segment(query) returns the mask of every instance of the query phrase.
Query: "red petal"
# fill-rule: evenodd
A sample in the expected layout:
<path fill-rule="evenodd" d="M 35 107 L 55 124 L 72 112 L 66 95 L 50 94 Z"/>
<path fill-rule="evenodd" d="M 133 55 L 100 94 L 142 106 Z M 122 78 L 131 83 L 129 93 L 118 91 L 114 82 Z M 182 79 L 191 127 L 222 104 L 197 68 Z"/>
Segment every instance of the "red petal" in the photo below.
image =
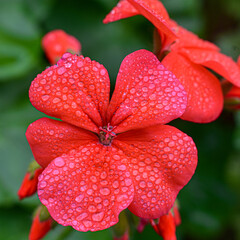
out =
<path fill-rule="evenodd" d="M 35 159 L 42 167 L 46 167 L 53 159 L 63 154 L 68 152 L 73 149 L 76 149 L 85 144 L 87 144 L 92 141 L 98 141 L 96 136 L 92 133 L 83 129 L 70 125 L 70 124 L 51 119 L 46 118 L 42 118 L 29 125 L 26 134 L 27 139 L 32 151 Z"/>
<path fill-rule="evenodd" d="M 109 89 L 110 85 L 108 73 L 104 67 L 98 63 L 82 56 L 71 55 L 70 53 L 66 53 L 61 60 L 58 61 L 58 64 L 47 69 L 37 76 L 31 85 L 29 92 L 30 100 L 34 107 L 48 115 L 61 119 L 72 124 L 95 132 L 99 131 L 98 127 L 103 125 L 105 120 L 106 110 L 108 106 L 109 96 Z"/>
<path fill-rule="evenodd" d="M 185 113 L 181 117 L 182 119 L 195 122 L 201 123 L 205 123 L 210 122 L 216 119 L 220 114 L 222 110 L 223 106 L 223 96 L 220 83 L 218 79 L 212 74 L 207 70 L 201 66 L 193 63 L 186 58 L 178 54 L 172 52 L 164 58 L 162 63 L 177 76 L 180 81 L 183 85 L 188 95 L 188 102 L 187 107 Z"/>
<path fill-rule="evenodd" d="M 42 45 L 45 52 L 51 64 L 56 64 L 59 59 L 61 58 L 64 53 L 69 52 L 73 53 L 74 54 L 80 54 L 81 49 L 81 45 L 79 41 L 74 37 L 70 35 L 69 35 L 62 30 L 55 30 L 48 33 L 43 37 L 42 41 Z"/>
<path fill-rule="evenodd" d="M 178 38 L 175 42 L 171 47 L 171 50 L 174 51 L 180 50 L 185 47 L 199 48 L 202 49 L 217 51 L 220 51 L 220 49 L 214 44 L 208 41 L 201 39 L 195 34 L 182 27 L 172 20 L 170 20 L 170 23 L 175 32 L 178 37 Z"/>
<path fill-rule="evenodd" d="M 36 169 L 33 176 L 31 176 L 31 173 L 27 172 L 18 191 L 18 195 L 20 200 L 24 199 L 25 198 L 33 195 L 37 191 L 38 177 L 42 172 L 43 170 L 43 168 L 39 168 L 41 169 Z"/>
<path fill-rule="evenodd" d="M 168 39 L 172 39 L 168 42 L 173 42 L 177 37 L 169 22 L 169 17 L 167 11 L 164 6 L 160 1 L 156 0 L 128 0 L 135 8 L 138 12 L 146 18 L 161 32 L 166 35 Z"/>
<path fill-rule="evenodd" d="M 117 126 L 114 132 L 118 133 L 121 132 L 136 128 L 141 128 L 160 123 L 166 123 L 182 115 L 185 110 L 186 104 L 186 94 L 183 87 L 175 76 L 162 65 L 153 53 L 146 50 L 139 50 L 127 56 L 122 62 L 117 79 L 116 86 L 108 110 L 108 122 L 110 122 L 112 126 Z"/>
<path fill-rule="evenodd" d="M 181 223 L 181 216 L 177 205 L 175 203 L 173 207 L 174 221 L 176 226 L 180 225 Z"/>
<path fill-rule="evenodd" d="M 160 234 L 163 238 L 163 240 L 177 240 L 176 235 L 176 227 L 174 218 L 171 212 L 170 212 L 166 215 L 164 215 L 159 218 L 159 222 L 158 227 Z"/>
<path fill-rule="evenodd" d="M 54 220 L 50 217 L 48 220 L 40 222 L 39 216 L 40 212 L 39 211 L 35 217 L 34 217 L 30 231 L 29 238 L 29 240 L 39 240 L 43 238 L 51 229 L 53 221 Z"/>
<path fill-rule="evenodd" d="M 172 207 L 179 191 L 188 183 L 195 171 L 197 163 L 197 150 L 193 141 L 191 138 L 179 130 L 171 126 L 161 125 L 157 125 L 152 127 L 135 130 L 120 134 L 114 139 L 113 144 L 123 151 L 129 158 L 127 166 L 131 173 L 135 189 L 133 202 L 129 205 L 129 210 L 139 217 L 154 219 L 166 214 Z"/>
<path fill-rule="evenodd" d="M 104 146 L 98 143 L 94 144 L 93 143 L 78 149 L 78 151 L 72 151 L 55 159 L 47 167 L 39 178 L 38 192 L 40 200 L 48 209 L 52 217 L 60 224 L 65 226 L 70 225 L 78 231 L 95 231 L 105 229 L 117 223 L 119 214 L 123 209 L 127 208 L 132 201 L 134 192 L 132 181 L 130 177 L 130 173 L 126 170 L 126 166 L 119 161 L 127 157 L 120 151 L 115 148 Z"/>
<path fill-rule="evenodd" d="M 234 109 L 236 110 L 240 109 L 240 88 L 235 86 L 232 86 L 232 88 L 227 93 L 224 97 L 224 103 L 226 108 L 234 110 Z"/>
<path fill-rule="evenodd" d="M 226 79 L 233 84 L 239 87 L 240 87 L 240 69 L 238 65 L 229 57 L 221 53 L 215 51 L 207 50 L 193 49 L 190 48 L 186 49 L 182 49 L 180 53 L 186 56 L 192 61 L 197 64 L 200 64 L 213 70 L 217 73 L 224 77 Z"/>
<path fill-rule="evenodd" d="M 116 21 L 122 19 L 134 16 L 138 14 L 139 14 L 137 10 L 126 0 L 122 0 L 118 2 L 117 6 L 113 8 L 109 14 L 107 15 L 103 21 L 103 23 L 107 24 L 108 23 Z"/>

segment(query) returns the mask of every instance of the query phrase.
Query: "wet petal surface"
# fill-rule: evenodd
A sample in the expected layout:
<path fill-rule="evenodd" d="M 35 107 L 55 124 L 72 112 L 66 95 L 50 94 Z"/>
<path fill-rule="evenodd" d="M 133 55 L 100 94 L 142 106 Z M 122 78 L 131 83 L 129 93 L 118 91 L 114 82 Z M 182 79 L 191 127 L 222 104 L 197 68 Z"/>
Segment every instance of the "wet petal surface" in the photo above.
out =
<path fill-rule="evenodd" d="M 115 132 L 117 133 L 140 127 L 142 128 L 148 126 L 161 123 L 161 125 L 181 116 L 185 110 L 187 101 L 186 94 L 183 87 L 176 77 L 160 63 L 154 54 L 146 50 L 139 50 L 127 56 L 122 62 L 117 79 L 116 86 L 109 107 L 107 117 L 112 126 L 117 126 Z"/>
<path fill-rule="evenodd" d="M 178 54 L 172 52 L 166 56 L 162 62 L 164 65 L 176 75 L 183 85 L 188 95 L 188 102 L 186 110 L 181 118 L 185 120 L 201 123 L 205 123 L 210 122 L 216 119 L 220 114 L 223 108 L 223 96 L 220 83 L 218 79 L 212 74 L 207 70 L 201 66 L 193 63 L 186 58 Z"/>
<path fill-rule="evenodd" d="M 66 123 L 51 119 L 46 118 L 42 118 L 29 125 L 29 126 L 26 132 L 26 137 L 33 153 L 35 159 L 42 167 L 46 167 L 53 159 L 63 154 L 68 152 L 73 149 L 78 149 L 80 146 L 88 144 L 90 142 L 98 142 L 97 136 L 90 132 L 85 130 Z"/>
<path fill-rule="evenodd" d="M 112 147 L 107 147 L 98 143 L 94 144 L 93 143 L 80 148 L 76 151 L 72 151 L 68 154 L 62 155 L 51 162 L 39 178 L 38 192 L 39 198 L 43 204 L 47 207 L 52 217 L 60 224 L 65 226 L 69 225 L 79 231 L 95 231 L 105 229 L 117 223 L 119 213 L 130 205 L 132 201 L 134 193 L 133 185 L 130 174 L 124 164 L 118 160 L 126 158 L 122 151 Z"/>
<path fill-rule="evenodd" d="M 122 0 L 118 2 L 117 6 L 113 8 L 109 14 L 107 15 L 103 21 L 104 24 L 116 21 L 122 19 L 134 16 L 138 14 L 139 14 L 137 10 L 127 1 L 129 0 Z"/>
<path fill-rule="evenodd" d="M 110 83 L 107 71 L 102 65 L 86 57 L 73 55 L 67 52 L 58 62 L 57 64 L 47 69 L 37 76 L 31 85 L 29 92 L 30 101 L 34 107 L 50 116 L 58 118 L 77 126 L 96 132 L 98 132 L 98 127 L 103 125 L 105 121 L 106 110 L 109 102 L 109 95 Z"/>
<path fill-rule="evenodd" d="M 175 42 L 175 43 L 172 44 L 171 49 L 172 51 L 176 51 L 185 47 L 190 47 L 205 50 L 203 49 L 207 50 L 220 51 L 220 49 L 214 44 L 208 41 L 201 39 L 195 34 L 193 32 L 189 31 L 176 23 L 175 21 L 171 20 L 170 19 L 170 24 L 178 37 Z"/>
<path fill-rule="evenodd" d="M 136 8 L 138 12 L 150 21 L 161 33 L 165 35 L 165 37 L 169 40 L 166 42 L 172 42 L 177 39 L 177 36 L 171 26 L 169 22 L 169 17 L 167 11 L 164 6 L 160 1 L 156 0 L 129 0 L 130 3 Z"/>
<path fill-rule="evenodd" d="M 201 51 L 203 50 L 196 49 L 186 48 L 188 49 L 183 49 L 181 50 L 181 54 L 188 57 L 191 61 L 197 64 L 200 64 L 211 69 L 222 76 L 227 80 L 236 86 L 240 87 L 240 69 L 238 65 L 229 57 L 221 53 L 214 51 L 207 50 Z"/>
<path fill-rule="evenodd" d="M 124 152 L 129 159 L 126 163 L 128 169 L 131 173 L 134 184 L 134 199 L 128 209 L 138 216 L 144 218 L 157 218 L 167 213 L 172 206 L 179 191 L 188 183 L 195 171 L 197 163 L 197 151 L 193 140 L 188 136 L 179 130 L 170 126 L 157 125 L 149 128 L 134 130 L 121 134 L 114 141 L 114 146 L 116 146 Z"/>
<path fill-rule="evenodd" d="M 169 16 L 164 6 L 160 1 L 156 0 L 124 0 L 119 2 L 115 8 L 107 15 L 103 22 L 107 23 L 119 20 L 123 18 L 125 18 L 133 16 L 138 14 L 142 15 L 150 21 L 164 36 L 164 38 L 166 38 L 169 40 L 165 40 L 169 43 L 172 43 L 177 37 L 169 22 Z"/>

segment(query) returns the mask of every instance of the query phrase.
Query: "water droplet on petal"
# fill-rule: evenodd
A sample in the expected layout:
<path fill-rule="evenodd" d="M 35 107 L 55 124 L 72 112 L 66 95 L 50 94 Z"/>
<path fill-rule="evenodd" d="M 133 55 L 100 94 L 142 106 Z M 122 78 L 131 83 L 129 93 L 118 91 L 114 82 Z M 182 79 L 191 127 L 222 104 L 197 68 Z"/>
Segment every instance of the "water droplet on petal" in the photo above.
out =
<path fill-rule="evenodd" d="M 101 221 L 103 219 L 104 213 L 102 212 L 98 212 L 100 213 L 96 213 L 92 215 L 92 219 L 95 221 Z"/>
<path fill-rule="evenodd" d="M 60 167 L 64 166 L 65 164 L 65 162 L 62 157 L 57 157 L 54 161 L 55 166 Z"/>
<path fill-rule="evenodd" d="M 62 75 L 66 70 L 66 68 L 64 67 L 59 67 L 61 68 L 57 69 L 57 73 L 60 75 Z"/>
<path fill-rule="evenodd" d="M 84 196 L 85 195 L 82 194 L 78 195 L 75 199 L 75 201 L 80 202 L 83 200 Z"/>
<path fill-rule="evenodd" d="M 110 190 L 107 188 L 101 188 L 100 191 L 101 194 L 104 195 L 109 195 L 110 194 Z"/>
<path fill-rule="evenodd" d="M 49 95 L 43 95 L 42 98 L 43 101 L 47 101 L 49 99 Z"/>

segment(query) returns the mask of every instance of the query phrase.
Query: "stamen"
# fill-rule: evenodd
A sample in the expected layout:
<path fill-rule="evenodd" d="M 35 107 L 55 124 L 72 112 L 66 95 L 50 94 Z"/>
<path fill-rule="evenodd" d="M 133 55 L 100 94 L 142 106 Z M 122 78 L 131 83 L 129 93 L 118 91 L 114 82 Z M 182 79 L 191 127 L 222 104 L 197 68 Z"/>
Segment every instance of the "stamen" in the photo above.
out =
<path fill-rule="evenodd" d="M 99 137 L 100 141 L 103 145 L 107 145 L 107 146 L 111 144 L 112 140 L 116 135 L 117 134 L 112 131 L 117 127 L 115 126 L 111 126 L 109 122 L 108 125 L 103 127 L 99 127 L 100 131 Z"/>

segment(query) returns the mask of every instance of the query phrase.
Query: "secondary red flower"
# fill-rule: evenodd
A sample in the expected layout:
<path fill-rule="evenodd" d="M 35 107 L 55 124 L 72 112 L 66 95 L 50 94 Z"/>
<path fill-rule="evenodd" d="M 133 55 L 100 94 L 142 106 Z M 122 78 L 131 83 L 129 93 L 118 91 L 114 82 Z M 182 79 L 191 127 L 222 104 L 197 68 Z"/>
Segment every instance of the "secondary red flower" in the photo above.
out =
<path fill-rule="evenodd" d="M 159 32 L 162 38 L 162 48 L 164 48 L 173 42 L 177 37 L 172 28 L 169 22 L 169 16 L 166 9 L 160 1 L 154 0 L 121 0 L 113 10 L 107 15 L 103 21 L 105 23 L 107 23 L 119 20 L 125 18 L 137 15 L 139 14 L 142 15 L 155 25 Z"/>
<path fill-rule="evenodd" d="M 170 70 L 174 73 L 183 85 L 188 95 L 188 103 L 186 111 L 181 118 L 185 120 L 202 123 L 210 122 L 216 119 L 221 113 L 223 106 L 223 96 L 219 80 L 210 72 L 203 67 L 207 67 L 213 70 L 235 85 L 240 87 L 240 71 L 239 69 L 232 59 L 219 52 L 219 48 L 210 42 L 202 40 L 192 33 L 183 28 L 167 17 L 163 10 L 162 4 L 157 0 L 151 0 L 151 5 L 146 3 L 149 1 L 137 0 L 123 0 L 123 2 L 128 2 L 123 9 L 119 4 L 113 10 L 104 20 L 105 23 L 118 20 L 118 19 L 135 15 L 140 14 L 147 18 L 156 27 L 161 38 L 161 48 L 160 52 L 161 56 L 164 51 L 171 51 L 164 59 L 162 63 Z M 163 19 L 166 21 L 165 24 L 175 35 L 175 42 L 169 41 L 170 35 L 166 32 L 162 26 Z M 135 13 L 128 16 L 126 14 L 128 4 L 130 11 Z M 160 11 L 163 15 L 159 14 Z"/>
<path fill-rule="evenodd" d="M 31 85 L 29 93 L 31 102 L 37 109 L 53 117 L 59 118 L 63 121 L 44 118 L 38 120 L 29 126 L 26 135 L 34 156 L 40 165 L 46 168 L 39 177 L 38 194 L 41 202 L 46 205 L 52 217 L 59 223 L 65 226 L 70 225 L 78 231 L 95 231 L 108 228 L 118 222 L 118 215 L 122 210 L 127 208 L 138 216 L 146 218 L 156 218 L 167 213 L 172 206 L 180 189 L 191 179 L 197 164 L 197 151 L 194 143 L 191 138 L 172 126 L 162 125 L 182 115 L 186 107 L 187 98 L 183 87 L 173 74 L 165 68 L 151 52 L 144 50 L 139 50 L 129 55 L 123 60 L 118 74 L 115 90 L 109 104 L 110 83 L 107 71 L 102 65 L 86 57 L 73 55 L 69 53 L 63 55 L 56 65 L 49 68 L 37 76 Z"/>
<path fill-rule="evenodd" d="M 181 220 L 177 205 L 175 203 L 173 207 L 166 215 L 161 216 L 155 223 L 155 220 L 150 220 L 150 222 L 152 226 L 157 233 L 158 234 L 163 237 L 164 240 L 176 240 L 176 226 L 178 226 L 181 222 Z"/>
<path fill-rule="evenodd" d="M 224 80 L 223 84 L 225 84 L 226 83 L 230 89 L 226 94 L 225 97 L 224 101 L 226 108 L 233 109 L 237 110 L 240 109 L 240 87 L 234 86 L 236 85 L 230 85 L 232 84 Z M 240 55 L 237 62 L 240 70 Z"/>
<path fill-rule="evenodd" d="M 39 207 L 36 212 L 32 223 L 29 235 L 29 240 L 39 240 L 43 238 L 51 229 L 54 221 L 53 220 L 49 214 L 46 208 L 43 205 Z"/>
<path fill-rule="evenodd" d="M 42 45 L 46 55 L 48 58 L 50 63 L 52 64 L 56 64 L 57 62 L 61 57 L 64 53 L 69 52 L 73 54 L 80 54 L 81 49 L 81 45 L 79 41 L 74 37 L 66 33 L 62 30 L 53 30 L 45 35 L 42 40 Z"/>
<path fill-rule="evenodd" d="M 18 191 L 18 195 L 20 200 L 21 200 L 27 197 L 31 196 L 37 191 L 38 177 L 42 172 L 43 170 L 42 166 L 41 168 L 35 161 L 30 164 L 28 169 L 23 180 L 21 185 Z"/>

